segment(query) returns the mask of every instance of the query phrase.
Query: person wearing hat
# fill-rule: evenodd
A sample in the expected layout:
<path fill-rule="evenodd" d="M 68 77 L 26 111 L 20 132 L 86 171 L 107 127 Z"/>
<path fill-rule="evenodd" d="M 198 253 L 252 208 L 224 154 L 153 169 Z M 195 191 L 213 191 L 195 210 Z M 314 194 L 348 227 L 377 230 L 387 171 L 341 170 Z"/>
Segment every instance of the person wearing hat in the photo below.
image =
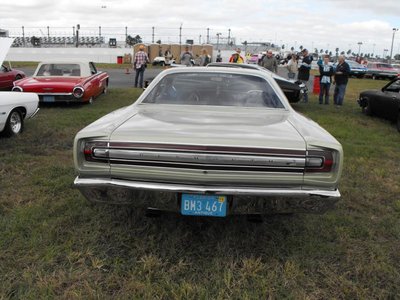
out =
<path fill-rule="evenodd" d="M 139 88 L 143 88 L 143 81 L 144 73 L 146 66 L 146 65 L 149 61 L 148 55 L 144 52 L 145 47 L 144 45 L 140 45 L 139 47 L 139 51 L 135 54 L 134 59 L 133 67 L 136 72 L 135 79 L 135 88 L 137 88 L 139 83 Z"/>
<path fill-rule="evenodd" d="M 230 63 L 244 63 L 244 60 L 242 56 L 240 55 L 241 51 L 239 48 L 238 48 L 235 53 L 232 54 L 229 60 Z"/>
<path fill-rule="evenodd" d="M 307 86 L 308 81 L 310 76 L 311 64 L 313 60 L 313 57 L 309 55 L 308 51 L 307 49 L 303 49 L 302 53 L 303 57 L 302 63 L 300 64 L 298 72 L 298 80 L 302 82 Z M 303 96 L 303 102 L 307 103 L 308 101 L 308 93 L 304 93 Z"/>

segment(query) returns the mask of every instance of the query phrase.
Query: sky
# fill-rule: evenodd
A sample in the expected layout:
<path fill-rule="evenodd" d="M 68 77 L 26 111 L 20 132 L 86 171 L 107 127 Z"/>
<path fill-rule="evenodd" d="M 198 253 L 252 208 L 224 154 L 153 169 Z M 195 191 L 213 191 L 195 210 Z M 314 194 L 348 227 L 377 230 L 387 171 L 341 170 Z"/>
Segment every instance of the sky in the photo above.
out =
<path fill-rule="evenodd" d="M 182 42 L 192 38 L 195 43 L 207 41 L 207 28 L 209 28 L 209 40 L 216 43 L 218 34 L 220 43 L 226 42 L 229 34 L 236 39 L 236 43 L 249 42 L 269 42 L 297 50 L 301 46 L 310 49 L 327 49 L 333 52 L 337 48 L 341 51 L 351 50 L 356 53 L 369 53 L 382 56 L 385 48 L 390 52 L 393 33 L 393 28 L 400 28 L 400 0 L 324 0 L 304 1 L 294 0 L 241 0 L 203 1 L 161 0 L 25 0 L 12 1 L 6 0 L 0 11 L 0 28 L 9 30 L 11 36 L 22 36 L 22 26 L 24 26 L 25 36 L 46 36 L 48 25 L 50 35 L 59 35 L 72 36 L 73 27 L 80 23 L 81 35 L 99 36 L 99 26 L 101 26 L 101 34 L 108 37 L 115 37 L 119 40 L 124 40 L 126 29 L 129 36 L 139 34 L 145 42 L 152 42 L 154 26 L 154 41 L 160 40 L 165 43 L 170 42 L 179 42 L 179 28 L 182 27 Z M 395 35 L 393 55 L 400 52 L 400 30 Z"/>

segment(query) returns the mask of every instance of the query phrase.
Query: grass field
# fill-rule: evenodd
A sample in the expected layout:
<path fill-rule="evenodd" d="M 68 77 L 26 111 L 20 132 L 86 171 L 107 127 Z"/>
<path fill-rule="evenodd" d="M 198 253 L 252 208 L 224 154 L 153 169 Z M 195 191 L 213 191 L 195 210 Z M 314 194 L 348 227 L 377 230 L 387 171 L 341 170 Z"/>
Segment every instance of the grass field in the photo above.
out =
<path fill-rule="evenodd" d="M 73 188 L 74 172 L 72 157 L 73 138 L 78 130 L 110 111 L 133 102 L 141 91 L 137 89 L 111 89 L 110 93 L 97 99 L 93 105 L 42 107 L 36 118 L 27 122 L 24 134 L 16 138 L 0 140 L 0 299 L 105 299 L 302 299 L 400 299 L 400 135 L 393 124 L 383 120 L 362 115 L 355 100 L 360 90 L 384 86 L 385 81 L 351 79 L 348 89 L 344 108 L 336 109 L 332 106 L 318 105 L 315 95 L 307 105 L 301 103 L 294 105 L 295 109 L 312 118 L 333 134 L 343 144 L 345 155 L 344 171 L 340 186 L 342 198 L 335 209 L 323 215 L 300 215 L 267 217 L 263 223 L 251 223 L 244 217 L 231 217 L 221 220 L 194 219 L 168 215 L 157 218 L 147 218 L 140 212 L 133 212 L 125 208 L 102 205 L 91 205 Z"/>

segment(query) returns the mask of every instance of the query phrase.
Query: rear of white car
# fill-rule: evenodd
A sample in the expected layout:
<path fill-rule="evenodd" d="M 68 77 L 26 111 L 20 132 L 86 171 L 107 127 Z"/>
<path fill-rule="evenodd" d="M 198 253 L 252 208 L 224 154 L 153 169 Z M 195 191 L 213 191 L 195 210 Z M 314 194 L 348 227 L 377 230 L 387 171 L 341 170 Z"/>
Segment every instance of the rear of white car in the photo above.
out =
<path fill-rule="evenodd" d="M 168 71 L 153 83 L 135 105 L 97 122 L 77 134 L 74 148 L 75 162 L 78 173 L 75 184 L 89 200 L 113 203 L 125 203 L 181 212 L 186 215 L 223 217 L 235 213 L 267 213 L 305 211 L 323 211 L 333 206 L 340 196 L 337 188 L 342 166 L 342 149 L 339 143 L 315 123 L 300 116 L 292 110 L 274 81 L 258 72 L 240 70 L 200 69 L 194 71 L 180 70 Z M 196 86 L 198 82 L 207 84 L 201 92 Z M 195 95 L 186 95 L 183 91 L 197 91 Z M 258 102 L 263 98 L 268 104 Z M 266 85 L 269 90 L 260 91 Z M 226 105 L 230 101 L 236 105 Z"/>

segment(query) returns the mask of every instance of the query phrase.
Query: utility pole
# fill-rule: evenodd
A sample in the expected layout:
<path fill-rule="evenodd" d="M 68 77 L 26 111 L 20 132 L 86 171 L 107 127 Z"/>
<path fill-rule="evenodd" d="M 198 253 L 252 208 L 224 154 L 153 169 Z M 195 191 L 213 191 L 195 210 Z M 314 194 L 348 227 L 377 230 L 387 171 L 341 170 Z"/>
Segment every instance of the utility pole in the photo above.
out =
<path fill-rule="evenodd" d="M 99 39 L 101 39 L 101 26 L 99 26 Z"/>
<path fill-rule="evenodd" d="M 50 37 L 49 34 L 49 26 L 47 26 L 47 31 L 48 39 Z"/>
<path fill-rule="evenodd" d="M 228 29 L 228 45 L 230 45 L 231 33 L 231 29 Z"/>
<path fill-rule="evenodd" d="M 152 44 L 154 44 L 154 31 L 155 27 L 153 25 L 152 30 Z"/>
<path fill-rule="evenodd" d="M 208 27 L 207 30 L 207 44 L 209 44 L 210 43 L 209 34 L 210 29 Z"/>
<path fill-rule="evenodd" d="M 361 42 L 359 42 L 357 43 L 359 47 L 358 52 L 358 56 L 360 56 L 360 52 L 361 46 L 362 45 L 364 44 Z"/>
<path fill-rule="evenodd" d="M 76 35 L 76 46 L 78 49 L 79 45 L 79 36 L 80 24 L 77 24 Z"/>
<path fill-rule="evenodd" d="M 23 44 L 25 48 L 25 43 L 26 45 L 25 40 L 25 35 L 24 26 L 22 26 L 22 30 Z"/>

